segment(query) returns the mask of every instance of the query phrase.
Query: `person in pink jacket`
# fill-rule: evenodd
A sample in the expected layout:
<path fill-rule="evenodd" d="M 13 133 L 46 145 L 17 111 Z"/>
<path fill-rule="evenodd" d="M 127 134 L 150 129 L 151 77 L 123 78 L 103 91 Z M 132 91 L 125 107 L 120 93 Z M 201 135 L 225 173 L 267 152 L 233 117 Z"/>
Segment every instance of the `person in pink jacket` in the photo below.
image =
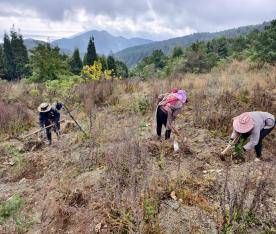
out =
<path fill-rule="evenodd" d="M 162 128 L 163 124 L 166 128 L 165 137 L 165 139 L 169 139 L 172 131 L 176 133 L 177 134 L 179 134 L 177 130 L 173 127 L 172 123 L 176 118 L 179 113 L 180 113 L 182 108 L 187 101 L 187 95 L 185 91 L 174 88 L 172 91 L 172 93 L 162 94 L 158 96 L 159 102 L 157 108 L 156 115 L 157 127 L 156 132 L 157 130 L 157 135 L 159 139 L 161 138 Z"/>

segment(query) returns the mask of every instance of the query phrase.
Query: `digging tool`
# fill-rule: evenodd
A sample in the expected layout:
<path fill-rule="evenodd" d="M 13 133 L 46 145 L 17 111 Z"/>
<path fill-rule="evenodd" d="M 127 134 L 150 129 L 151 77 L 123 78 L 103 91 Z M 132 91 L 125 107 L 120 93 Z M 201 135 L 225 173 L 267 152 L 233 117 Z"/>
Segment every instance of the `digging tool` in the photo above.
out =
<path fill-rule="evenodd" d="M 172 129 L 174 134 L 177 136 L 178 140 L 182 141 L 180 142 L 185 142 L 187 139 L 180 134 L 180 133 L 175 127 L 171 126 Z"/>
<path fill-rule="evenodd" d="M 176 136 L 176 140 L 175 138 L 173 143 L 174 151 L 177 152 L 178 152 L 180 148 L 178 141 L 182 142 L 182 143 L 186 142 L 186 138 L 184 136 L 184 139 L 177 129 L 172 126 L 172 129 Z"/>
<path fill-rule="evenodd" d="M 228 145 L 221 153 L 221 155 L 226 155 L 232 147 L 233 146 L 239 141 L 240 135 L 239 135 L 235 137 L 234 140 L 231 141 Z"/>
<path fill-rule="evenodd" d="M 82 131 L 85 135 L 86 136 L 88 135 L 86 133 L 80 125 L 75 119 L 69 110 L 64 103 L 63 107 L 64 105 L 64 108 L 71 118 L 76 124 L 79 128 L 81 132 Z"/>
<path fill-rule="evenodd" d="M 24 139 L 33 135 L 42 131 L 51 127 L 55 126 L 56 123 L 53 123 L 49 125 L 36 131 L 25 136 L 22 138 Z M 63 119 L 59 121 L 59 123 L 62 122 L 66 121 L 64 120 L 66 119 Z"/>

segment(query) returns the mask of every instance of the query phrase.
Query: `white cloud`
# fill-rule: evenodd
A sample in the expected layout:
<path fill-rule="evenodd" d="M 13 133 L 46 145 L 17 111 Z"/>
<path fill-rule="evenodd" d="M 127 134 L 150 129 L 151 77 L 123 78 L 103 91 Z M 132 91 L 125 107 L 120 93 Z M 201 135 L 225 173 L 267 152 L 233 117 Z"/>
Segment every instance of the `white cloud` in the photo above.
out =
<path fill-rule="evenodd" d="M 276 17 L 276 0 L 270 0 L 184 0 L 142 0 L 138 1 L 118 0 L 20 0 L 1 0 L 0 5 L 0 36 L 14 24 L 16 28 L 20 28 L 25 37 L 43 38 L 45 41 L 49 36 L 51 40 L 58 38 L 71 36 L 84 30 L 93 29 L 105 30 L 116 35 L 122 35 L 127 37 L 138 36 L 149 37 L 156 40 L 185 35 L 199 31 L 216 31 L 244 25 L 261 23 L 266 20 L 270 20 Z"/>

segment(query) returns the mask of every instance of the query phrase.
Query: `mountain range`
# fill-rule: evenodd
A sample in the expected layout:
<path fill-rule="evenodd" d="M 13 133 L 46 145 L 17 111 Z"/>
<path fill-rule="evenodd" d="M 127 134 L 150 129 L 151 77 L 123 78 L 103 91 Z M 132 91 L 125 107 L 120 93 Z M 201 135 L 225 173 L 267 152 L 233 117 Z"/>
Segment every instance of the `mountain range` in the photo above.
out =
<path fill-rule="evenodd" d="M 176 45 L 186 47 L 197 41 L 206 41 L 223 36 L 230 38 L 242 35 L 246 35 L 254 30 L 263 30 L 265 26 L 269 24 L 268 22 L 264 22 L 263 24 L 246 26 L 212 33 L 205 32 L 201 33 L 196 33 L 189 35 L 170 39 L 162 41 L 153 41 L 141 38 L 127 38 L 120 36 L 114 36 L 105 31 L 93 30 L 77 34 L 69 38 L 64 38 L 50 42 L 52 46 L 59 46 L 62 52 L 68 54 L 72 54 L 74 49 L 79 48 L 82 58 L 87 49 L 89 38 L 93 36 L 95 41 L 96 50 L 98 54 L 108 55 L 112 53 L 118 59 L 126 63 L 128 67 L 134 67 L 140 60 L 149 55 L 155 50 L 159 49 L 160 50 L 167 54 L 171 53 L 171 52 Z M 25 39 L 24 42 L 28 49 L 32 49 L 40 43 L 45 43 L 45 42 L 32 39 Z"/>
<path fill-rule="evenodd" d="M 90 37 L 94 37 L 95 44 L 98 55 L 99 54 L 107 55 L 111 53 L 115 53 L 126 48 L 149 43 L 153 41 L 141 38 L 132 38 L 128 39 L 124 37 L 120 36 L 114 36 L 107 32 L 103 31 L 91 30 L 93 31 L 88 31 L 74 36 L 69 38 L 64 38 L 51 42 L 52 45 L 57 46 L 61 48 L 72 52 L 75 48 L 79 48 L 80 54 L 82 55 L 86 52 L 88 43 Z"/>
<path fill-rule="evenodd" d="M 202 33 L 196 33 L 189 35 L 181 37 L 174 38 L 162 41 L 153 42 L 148 44 L 127 48 L 123 50 L 116 53 L 115 56 L 118 59 L 126 63 L 128 67 L 132 67 L 145 57 L 151 54 L 155 50 L 162 50 L 166 54 L 171 53 L 174 47 L 178 45 L 184 47 L 186 47 L 197 41 L 206 41 L 214 39 L 223 36 L 229 38 L 236 37 L 242 35 L 246 35 L 255 30 L 259 30 L 259 31 L 263 30 L 265 26 L 269 24 L 268 22 L 264 22 L 263 24 L 253 25 L 240 27 L 213 33 L 204 32 Z"/>

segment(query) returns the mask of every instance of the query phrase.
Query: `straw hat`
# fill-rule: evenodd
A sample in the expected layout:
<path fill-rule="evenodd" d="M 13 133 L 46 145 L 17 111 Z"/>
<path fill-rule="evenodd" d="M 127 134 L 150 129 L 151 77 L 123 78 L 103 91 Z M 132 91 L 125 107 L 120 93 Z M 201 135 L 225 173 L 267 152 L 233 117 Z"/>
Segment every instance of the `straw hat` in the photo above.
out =
<path fill-rule="evenodd" d="M 234 130 L 239 133 L 246 133 L 252 130 L 253 129 L 255 124 L 253 119 L 250 117 L 249 113 L 246 112 L 234 118 L 233 125 Z"/>
<path fill-rule="evenodd" d="M 39 105 L 41 106 L 38 107 L 38 111 L 41 112 L 47 112 L 51 110 L 51 105 L 47 103 L 43 103 Z"/>

